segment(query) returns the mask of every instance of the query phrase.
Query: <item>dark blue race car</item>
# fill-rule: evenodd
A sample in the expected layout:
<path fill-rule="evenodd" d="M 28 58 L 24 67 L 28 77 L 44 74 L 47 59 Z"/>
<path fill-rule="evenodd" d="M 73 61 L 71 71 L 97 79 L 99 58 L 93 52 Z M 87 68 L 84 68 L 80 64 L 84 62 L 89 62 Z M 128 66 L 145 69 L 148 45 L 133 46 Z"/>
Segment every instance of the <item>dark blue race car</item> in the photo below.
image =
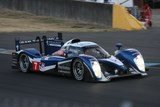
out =
<path fill-rule="evenodd" d="M 38 37 L 34 40 L 23 41 L 17 40 L 15 42 L 16 52 L 12 52 L 12 68 L 16 68 L 25 73 L 28 72 L 51 72 L 60 74 L 73 76 L 76 80 L 96 81 L 101 82 L 109 81 L 113 79 L 114 78 L 130 76 L 138 75 L 142 76 L 146 76 L 147 74 L 145 71 L 145 64 L 143 58 L 141 54 L 138 50 L 134 49 L 121 49 L 121 44 L 117 44 L 117 48 L 119 48 L 115 51 L 115 55 L 111 55 L 96 43 L 88 41 L 81 41 L 78 39 L 72 39 L 64 43 L 62 39 L 62 33 L 58 33 L 58 36 L 52 38 L 48 38 L 44 35 L 43 38 Z M 22 44 L 23 45 L 30 44 L 37 44 L 35 43 L 39 44 L 39 50 L 33 48 L 21 49 Z"/>

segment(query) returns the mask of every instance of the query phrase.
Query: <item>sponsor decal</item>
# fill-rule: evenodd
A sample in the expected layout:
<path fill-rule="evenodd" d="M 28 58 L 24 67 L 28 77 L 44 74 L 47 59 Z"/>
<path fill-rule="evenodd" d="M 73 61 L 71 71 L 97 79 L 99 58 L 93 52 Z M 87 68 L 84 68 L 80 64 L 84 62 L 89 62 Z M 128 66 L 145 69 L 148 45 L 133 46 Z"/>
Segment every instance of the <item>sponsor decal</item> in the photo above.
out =
<path fill-rule="evenodd" d="M 58 62 L 58 66 L 59 65 L 71 62 L 73 60 L 68 60 L 64 61 Z"/>
<path fill-rule="evenodd" d="M 40 71 L 43 72 L 53 69 L 57 66 L 56 65 L 53 65 L 49 66 L 45 66 L 47 67 L 43 66 L 44 67 L 40 66 Z"/>

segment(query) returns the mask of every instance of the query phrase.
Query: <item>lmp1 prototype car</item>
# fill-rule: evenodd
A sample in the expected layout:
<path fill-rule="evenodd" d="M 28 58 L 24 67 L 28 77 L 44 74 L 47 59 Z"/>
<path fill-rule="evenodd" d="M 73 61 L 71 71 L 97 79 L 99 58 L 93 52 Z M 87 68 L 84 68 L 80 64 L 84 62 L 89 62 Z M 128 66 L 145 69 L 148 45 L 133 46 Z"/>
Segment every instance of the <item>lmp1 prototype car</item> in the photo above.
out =
<path fill-rule="evenodd" d="M 72 39 L 64 43 L 62 39 L 62 33 L 58 33 L 58 36 L 52 38 L 48 38 L 45 36 L 41 37 L 43 38 L 38 37 L 34 40 L 30 40 L 26 41 L 15 40 L 15 42 L 16 52 L 12 52 L 12 67 L 18 69 L 24 73 L 29 72 L 52 72 L 60 74 L 73 76 L 76 80 L 81 80 L 103 82 L 112 80 L 113 78 L 131 76 L 138 75 L 142 76 L 146 76 L 147 74 L 145 71 L 145 66 L 143 58 L 141 54 L 138 50 L 134 49 L 121 49 L 121 44 L 116 45 L 118 49 L 115 51 L 115 55 L 111 55 L 107 52 L 101 47 L 97 44 L 93 42 L 87 41 L 81 41 L 78 39 Z M 39 45 L 39 52 L 37 49 L 33 48 L 21 49 L 21 46 L 27 44 L 34 44 L 36 43 L 40 44 Z"/>

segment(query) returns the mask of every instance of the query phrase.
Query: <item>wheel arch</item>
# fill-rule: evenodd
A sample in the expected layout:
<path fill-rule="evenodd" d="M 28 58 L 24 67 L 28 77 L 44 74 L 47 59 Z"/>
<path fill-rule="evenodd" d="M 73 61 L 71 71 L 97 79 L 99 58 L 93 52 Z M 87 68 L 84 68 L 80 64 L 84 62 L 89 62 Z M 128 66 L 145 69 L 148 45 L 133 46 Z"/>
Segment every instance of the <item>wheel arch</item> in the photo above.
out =
<path fill-rule="evenodd" d="M 40 58 L 41 56 L 40 52 L 37 50 L 33 48 L 29 48 L 31 49 L 26 49 L 16 53 L 18 53 L 18 58 L 19 58 L 21 54 L 25 54 L 29 57 L 33 59 L 34 58 Z"/>
<path fill-rule="evenodd" d="M 74 57 L 71 63 L 71 69 L 73 66 L 73 62 L 77 59 L 81 60 L 85 68 L 84 80 L 87 81 L 95 81 L 95 77 L 91 67 L 90 60 L 93 59 L 93 58 L 85 56 L 81 56 L 77 57 Z M 73 71 L 71 71 L 72 73 L 73 75 Z"/>
<path fill-rule="evenodd" d="M 32 71 L 32 60 L 33 58 L 37 58 L 41 56 L 40 55 L 39 51 L 33 48 L 29 49 L 22 50 L 16 53 L 18 53 L 17 59 L 18 65 L 19 70 L 20 68 L 20 63 L 19 63 L 21 55 L 23 55 L 23 54 L 27 56 L 29 61 L 29 71 Z"/>
<path fill-rule="evenodd" d="M 132 67 L 138 71 L 140 71 L 140 70 L 134 61 L 134 57 L 135 58 L 139 55 L 141 55 L 142 57 L 143 59 L 143 57 L 141 53 L 139 53 L 141 52 L 136 49 L 130 48 L 128 49 L 126 49 L 118 51 L 115 55 L 115 57 L 122 61 L 123 61 L 124 64 L 132 68 Z"/>
<path fill-rule="evenodd" d="M 32 61 L 31 63 L 29 56 L 26 54 L 22 52 L 18 55 L 18 67 L 21 72 L 25 72 L 21 69 L 20 65 L 21 67 L 20 63 L 20 59 L 22 55 L 26 55 L 24 56 L 27 57 L 29 62 L 28 61 L 29 65 L 28 63 L 28 67 L 26 71 L 26 72 L 30 72 L 32 67 L 32 63 L 31 65 Z"/>

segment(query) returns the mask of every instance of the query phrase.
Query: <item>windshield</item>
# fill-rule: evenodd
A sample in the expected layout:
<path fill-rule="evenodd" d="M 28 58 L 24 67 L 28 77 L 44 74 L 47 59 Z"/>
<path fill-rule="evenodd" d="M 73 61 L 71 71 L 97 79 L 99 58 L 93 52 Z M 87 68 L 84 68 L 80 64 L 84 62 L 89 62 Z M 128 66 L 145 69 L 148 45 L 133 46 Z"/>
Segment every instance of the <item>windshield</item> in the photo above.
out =
<path fill-rule="evenodd" d="M 84 47 L 84 54 L 94 56 L 96 58 L 106 58 L 110 57 L 109 53 L 104 50 L 104 49 L 99 46 L 90 46 L 88 47 Z"/>

